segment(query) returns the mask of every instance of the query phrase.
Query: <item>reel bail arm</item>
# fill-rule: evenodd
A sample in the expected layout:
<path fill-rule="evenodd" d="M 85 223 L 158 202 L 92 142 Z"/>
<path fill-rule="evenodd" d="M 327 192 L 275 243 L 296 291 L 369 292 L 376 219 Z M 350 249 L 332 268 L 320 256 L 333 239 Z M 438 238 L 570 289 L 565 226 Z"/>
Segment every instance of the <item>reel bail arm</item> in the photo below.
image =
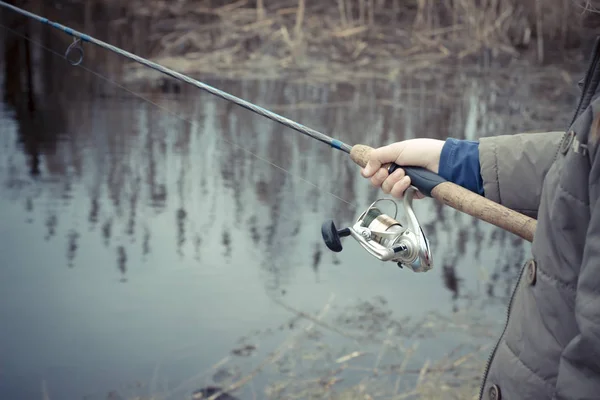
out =
<path fill-rule="evenodd" d="M 412 201 L 417 188 L 411 187 L 405 194 L 403 202 L 405 212 L 407 216 L 407 222 L 406 227 L 396 220 L 398 210 L 395 202 L 390 199 L 379 199 L 372 203 L 366 211 L 361 214 L 353 225 L 339 231 L 334 222 L 330 220 L 323 223 L 322 228 L 322 235 L 325 243 L 330 250 L 339 253 L 342 249 L 340 237 L 352 236 L 368 252 L 379 260 L 396 262 L 399 267 L 407 267 L 416 272 L 425 272 L 431 269 L 433 264 L 429 242 L 420 226 L 412 207 Z M 377 203 L 386 200 L 391 201 L 397 208 L 393 218 L 389 216 L 376 207 Z"/>

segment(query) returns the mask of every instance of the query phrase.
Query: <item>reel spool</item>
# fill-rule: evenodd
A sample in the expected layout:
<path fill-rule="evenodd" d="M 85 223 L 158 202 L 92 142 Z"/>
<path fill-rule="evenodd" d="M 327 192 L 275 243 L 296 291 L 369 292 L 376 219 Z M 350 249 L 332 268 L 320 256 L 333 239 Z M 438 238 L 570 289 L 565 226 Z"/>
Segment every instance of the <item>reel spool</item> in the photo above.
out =
<path fill-rule="evenodd" d="M 379 199 L 372 203 L 367 210 L 360 215 L 353 226 L 338 230 L 334 222 L 330 219 L 322 224 L 322 235 L 325 243 L 330 250 L 336 252 L 341 252 L 343 248 L 341 242 L 342 237 L 352 236 L 365 249 L 372 255 L 382 261 L 395 261 L 400 268 L 407 267 L 416 272 L 426 272 L 433 268 L 433 262 L 429 243 L 420 225 L 412 208 L 413 196 L 417 189 L 412 186 L 405 192 L 403 203 L 407 219 L 407 227 L 396 220 L 398 208 L 396 203 L 390 199 Z M 386 200 L 391 202 L 397 208 L 393 218 L 385 214 L 378 208 L 374 206 L 378 203 Z"/>

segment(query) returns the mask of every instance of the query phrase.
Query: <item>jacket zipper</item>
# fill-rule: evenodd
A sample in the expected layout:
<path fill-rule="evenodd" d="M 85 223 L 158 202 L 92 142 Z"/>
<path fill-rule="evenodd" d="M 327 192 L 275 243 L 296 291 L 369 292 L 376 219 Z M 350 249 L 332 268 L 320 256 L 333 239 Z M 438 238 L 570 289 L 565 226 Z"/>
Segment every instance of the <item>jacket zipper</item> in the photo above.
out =
<path fill-rule="evenodd" d="M 506 313 L 506 317 L 504 327 L 500 336 L 488 358 L 485 368 L 479 395 L 479 400 L 482 400 L 484 388 L 486 383 L 489 371 L 490 366 L 493 359 L 501 341 L 506 331 L 508 324 L 511 310 L 516 293 L 521 283 L 522 277 L 527 265 L 527 262 L 525 262 L 521 269 L 517 282 L 512 292 L 507 309 Z"/>
<path fill-rule="evenodd" d="M 597 37 L 593 52 L 589 62 L 587 70 L 585 75 L 584 82 L 581 93 L 575 113 L 567 129 L 569 129 L 575 121 L 579 115 L 583 106 L 583 102 L 586 96 L 593 73 L 600 58 L 600 36 Z"/>

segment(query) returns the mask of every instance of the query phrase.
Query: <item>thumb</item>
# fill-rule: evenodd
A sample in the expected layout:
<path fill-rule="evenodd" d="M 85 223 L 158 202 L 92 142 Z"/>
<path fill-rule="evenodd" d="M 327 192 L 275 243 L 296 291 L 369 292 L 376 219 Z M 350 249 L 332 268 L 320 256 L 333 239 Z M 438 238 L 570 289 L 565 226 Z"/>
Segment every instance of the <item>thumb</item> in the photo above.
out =
<path fill-rule="evenodd" d="M 368 163 L 362 171 L 362 175 L 367 178 L 370 177 L 377 172 L 378 169 L 384 164 L 390 163 L 395 161 L 399 158 L 402 153 L 404 149 L 404 142 L 397 142 L 392 144 L 375 149 L 371 151 Z"/>

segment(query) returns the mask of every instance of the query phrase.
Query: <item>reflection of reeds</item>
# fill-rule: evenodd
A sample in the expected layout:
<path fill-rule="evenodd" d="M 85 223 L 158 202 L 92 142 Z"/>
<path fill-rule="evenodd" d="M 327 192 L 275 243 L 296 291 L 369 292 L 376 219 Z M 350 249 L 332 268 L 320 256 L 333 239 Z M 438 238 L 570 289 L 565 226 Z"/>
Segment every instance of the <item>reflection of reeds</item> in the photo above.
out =
<path fill-rule="evenodd" d="M 168 212 L 177 231 L 173 241 L 179 255 L 200 258 L 204 251 L 209 252 L 209 236 L 218 213 L 216 208 L 221 199 L 233 196 L 232 219 L 222 221 L 216 229 L 227 258 L 236 256 L 235 226 L 246 232 L 248 241 L 261 252 L 261 265 L 276 282 L 285 282 L 291 250 L 314 269 L 335 259 L 324 247 L 317 228 L 309 240 L 303 231 L 309 223 L 306 215 L 334 219 L 339 226 L 350 224 L 362 209 L 382 194 L 365 186 L 354 166 L 343 155 L 243 109 L 210 97 L 188 101 L 199 93 L 197 89 L 185 87 L 181 91 L 184 101 L 158 95 L 149 98 L 155 103 L 136 103 L 130 99 L 118 107 L 109 106 L 122 99 L 95 99 L 92 104 L 75 98 L 63 106 L 72 112 L 58 127 L 64 132 L 78 132 L 81 126 L 89 127 L 64 144 L 53 137 L 51 149 L 57 146 L 61 151 L 44 152 L 45 174 L 59 179 L 75 192 L 80 185 L 88 186 L 87 213 L 90 230 L 97 224 L 105 246 L 116 247 L 123 244 L 122 232 L 130 238 L 125 248 L 139 246 L 144 255 L 149 254 L 158 235 L 153 216 Z M 363 143 L 375 146 L 420 135 L 439 138 L 448 136 L 461 137 L 467 126 L 466 138 L 542 127 L 550 129 L 563 125 L 568 117 L 552 97 L 559 96 L 566 103 L 573 101 L 565 95 L 569 88 L 563 82 L 568 76 L 553 67 L 540 71 L 481 79 L 470 75 L 471 86 L 465 90 L 464 79 L 451 74 L 403 78 L 394 83 L 371 81 L 354 86 L 342 84 L 319 88 L 278 81 L 222 81 L 216 86 L 350 143 Z M 418 213 L 434 249 L 444 249 L 448 276 L 452 277 L 465 243 L 490 241 L 490 247 L 508 249 L 511 258 L 498 260 L 499 276 L 492 275 L 492 280 L 514 274 L 503 266 L 520 264 L 521 250 L 499 233 L 492 237 L 477 224 L 460 219 L 445 220 L 455 214 L 426 200 L 431 206 L 428 212 Z M 59 209 L 48 209 L 47 236 L 66 234 L 58 231 L 66 212 Z M 37 143 L 39 130 L 32 130 L 27 119 L 19 120 L 23 142 Z M 82 83 L 41 70 L 49 81 L 67 82 L 65 91 Z M 72 236 L 68 257 L 74 257 L 78 241 Z M 463 291 L 448 284 L 449 289 L 461 297 Z M 15 170 L 15 176 L 7 177 L 8 184 L 23 172 Z M 91 157 L 81 155 L 98 146 Z M 475 260 L 479 260 L 480 245 L 476 245 Z M 78 172 L 72 176 L 65 173 L 74 167 Z M 222 160 L 236 160 L 237 168 Z M 528 80 L 523 86 L 515 76 Z M 28 152 L 36 146 L 22 149 Z M 88 75 L 92 82 L 98 78 Z"/>

